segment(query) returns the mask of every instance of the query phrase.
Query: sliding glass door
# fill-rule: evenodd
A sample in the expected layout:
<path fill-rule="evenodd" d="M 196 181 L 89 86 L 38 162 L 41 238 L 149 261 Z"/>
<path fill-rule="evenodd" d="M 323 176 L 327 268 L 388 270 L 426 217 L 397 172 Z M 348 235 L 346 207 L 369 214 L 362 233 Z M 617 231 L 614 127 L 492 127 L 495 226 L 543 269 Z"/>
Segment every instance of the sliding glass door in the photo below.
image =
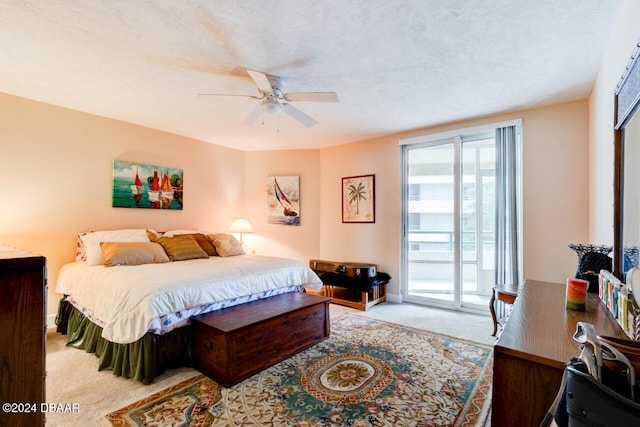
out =
<path fill-rule="evenodd" d="M 461 265 L 462 273 L 461 306 L 480 306 L 486 310 L 492 290 L 495 274 L 494 264 L 495 222 L 495 140 L 492 135 L 478 135 L 462 141 L 461 178 L 462 191 L 461 234 Z"/>
<path fill-rule="evenodd" d="M 403 264 L 403 294 L 406 301 L 456 308 L 464 308 L 486 311 L 496 277 L 496 221 L 501 219 L 496 213 L 496 195 L 499 191 L 496 186 L 496 143 L 495 128 L 433 140 L 403 145 Z"/>
<path fill-rule="evenodd" d="M 445 140 L 407 150 L 406 160 L 407 182 L 405 190 L 407 194 L 407 205 L 405 221 L 406 233 L 406 258 L 407 262 L 408 294 L 454 303 L 458 270 L 455 268 L 459 254 L 455 219 L 460 206 L 455 202 L 457 197 L 456 168 L 456 145 L 454 140 Z"/>

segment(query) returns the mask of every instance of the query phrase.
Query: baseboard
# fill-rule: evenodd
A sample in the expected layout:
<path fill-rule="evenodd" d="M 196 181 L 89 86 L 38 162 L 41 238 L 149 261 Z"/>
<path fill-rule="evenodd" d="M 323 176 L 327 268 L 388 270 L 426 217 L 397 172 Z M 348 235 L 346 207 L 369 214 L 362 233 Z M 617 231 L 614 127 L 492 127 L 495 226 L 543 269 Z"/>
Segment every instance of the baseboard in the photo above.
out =
<path fill-rule="evenodd" d="M 392 303 L 402 303 L 403 301 L 402 295 L 400 294 L 387 293 L 386 296 L 386 301 Z"/>
<path fill-rule="evenodd" d="M 47 314 L 46 321 L 47 329 L 53 328 L 57 327 L 56 326 L 55 322 L 56 314 L 49 314 L 48 316 Z"/>

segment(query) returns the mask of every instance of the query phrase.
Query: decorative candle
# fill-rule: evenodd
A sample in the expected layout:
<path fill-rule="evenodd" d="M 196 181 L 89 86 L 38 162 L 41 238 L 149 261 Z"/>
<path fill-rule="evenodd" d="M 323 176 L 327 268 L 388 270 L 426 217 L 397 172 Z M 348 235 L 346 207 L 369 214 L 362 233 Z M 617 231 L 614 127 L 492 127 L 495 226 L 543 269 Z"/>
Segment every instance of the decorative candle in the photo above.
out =
<path fill-rule="evenodd" d="M 566 284 L 566 308 L 568 309 L 580 311 L 585 311 L 586 307 L 586 303 L 588 283 L 586 280 L 572 278 L 568 278 Z"/>

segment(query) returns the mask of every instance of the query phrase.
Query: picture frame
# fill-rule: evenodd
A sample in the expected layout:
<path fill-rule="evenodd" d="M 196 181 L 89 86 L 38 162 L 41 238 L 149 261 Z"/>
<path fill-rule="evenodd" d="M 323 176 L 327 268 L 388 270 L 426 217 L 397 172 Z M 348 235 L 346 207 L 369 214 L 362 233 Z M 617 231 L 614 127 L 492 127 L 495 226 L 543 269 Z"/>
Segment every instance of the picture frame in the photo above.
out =
<path fill-rule="evenodd" d="M 114 160 L 113 165 L 112 198 L 112 207 L 119 208 L 138 208 L 168 210 L 183 210 L 183 194 L 184 190 L 182 169 L 128 161 Z"/>
<path fill-rule="evenodd" d="M 299 176 L 268 176 L 266 184 L 267 208 L 267 223 L 285 225 L 296 226 L 300 226 L 300 189 Z"/>
<path fill-rule="evenodd" d="M 375 175 L 369 175 L 352 176 L 342 178 L 342 223 L 375 223 Z"/>

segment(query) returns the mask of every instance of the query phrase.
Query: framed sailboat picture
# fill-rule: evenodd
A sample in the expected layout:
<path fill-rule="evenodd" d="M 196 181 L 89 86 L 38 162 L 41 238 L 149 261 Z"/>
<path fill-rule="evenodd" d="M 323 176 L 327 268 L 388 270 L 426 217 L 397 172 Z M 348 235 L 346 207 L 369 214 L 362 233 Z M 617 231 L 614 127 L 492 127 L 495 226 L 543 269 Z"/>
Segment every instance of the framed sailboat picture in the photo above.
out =
<path fill-rule="evenodd" d="M 138 163 L 113 160 L 113 182 L 112 205 L 114 207 L 183 210 L 183 170 L 174 168 Z"/>
<path fill-rule="evenodd" d="M 300 201 L 299 176 L 272 176 L 267 178 L 267 222 L 271 224 L 278 224 L 300 226 Z"/>
<path fill-rule="evenodd" d="M 362 175 L 342 178 L 342 223 L 375 223 L 375 175 Z"/>

